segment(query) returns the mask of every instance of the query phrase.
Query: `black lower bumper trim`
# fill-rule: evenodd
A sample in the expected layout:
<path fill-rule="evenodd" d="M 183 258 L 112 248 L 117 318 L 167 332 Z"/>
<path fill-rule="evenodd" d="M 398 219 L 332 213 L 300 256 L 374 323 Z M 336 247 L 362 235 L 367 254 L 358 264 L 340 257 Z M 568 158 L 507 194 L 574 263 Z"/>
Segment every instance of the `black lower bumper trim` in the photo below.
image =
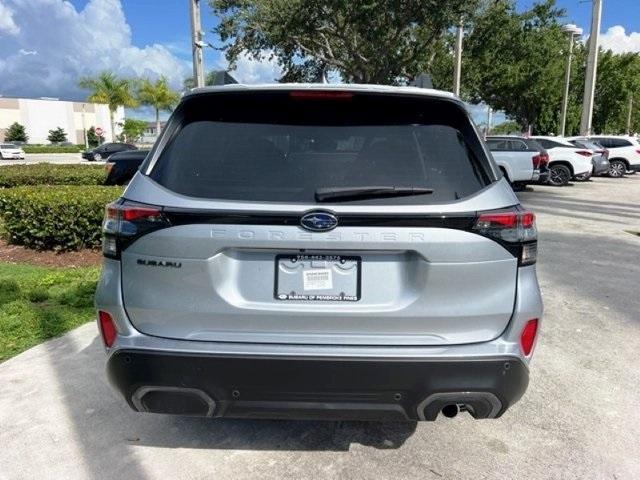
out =
<path fill-rule="evenodd" d="M 515 358 L 458 361 L 350 360 L 211 356 L 130 350 L 119 350 L 110 357 L 107 368 L 110 381 L 121 393 L 134 410 L 161 413 L 244 418 L 391 420 L 434 420 L 444 405 L 457 404 L 477 418 L 499 417 L 522 396 L 528 384 L 528 368 Z"/>

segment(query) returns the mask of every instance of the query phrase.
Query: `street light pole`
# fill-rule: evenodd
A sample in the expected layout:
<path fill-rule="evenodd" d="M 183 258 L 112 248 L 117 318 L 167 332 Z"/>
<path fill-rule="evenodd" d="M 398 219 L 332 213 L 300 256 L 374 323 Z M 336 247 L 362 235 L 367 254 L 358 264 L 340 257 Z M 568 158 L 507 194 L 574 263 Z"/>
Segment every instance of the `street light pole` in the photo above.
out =
<path fill-rule="evenodd" d="M 193 67 L 193 74 L 194 82 L 196 87 L 204 87 L 204 82 L 203 49 L 204 43 L 202 40 L 203 33 L 201 28 L 200 5 L 200 0 L 189 0 L 191 25 L 192 45 Z"/>
<path fill-rule="evenodd" d="M 564 94 L 562 106 L 560 132 L 560 136 L 564 136 L 565 132 L 569 93 L 571 69 L 572 56 L 574 41 L 574 36 L 582 34 L 582 30 L 575 25 L 569 24 L 562 27 L 563 31 L 569 34 L 569 48 L 566 63 Z"/>
<path fill-rule="evenodd" d="M 461 74 L 462 51 L 463 39 L 463 21 L 461 17 L 459 24 L 457 28 L 456 36 L 455 49 L 454 72 L 454 85 L 453 92 L 456 96 L 460 96 Z"/>
<path fill-rule="evenodd" d="M 592 13 L 592 19 L 589 42 L 589 54 L 588 54 L 583 103 L 580 131 L 582 135 L 590 135 L 592 128 L 592 120 L 597 69 L 598 54 L 600 25 L 601 21 L 602 4 L 601 0 L 593 0 Z"/>

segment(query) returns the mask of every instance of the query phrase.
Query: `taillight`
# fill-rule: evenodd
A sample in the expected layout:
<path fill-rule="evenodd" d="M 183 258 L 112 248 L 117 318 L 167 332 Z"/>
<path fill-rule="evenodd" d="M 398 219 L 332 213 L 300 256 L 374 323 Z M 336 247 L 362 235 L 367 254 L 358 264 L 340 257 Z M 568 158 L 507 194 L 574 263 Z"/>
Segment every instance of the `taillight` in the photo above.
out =
<path fill-rule="evenodd" d="M 532 161 L 533 167 L 534 169 L 538 169 L 540 167 L 541 159 L 541 155 L 536 155 L 532 157 Z"/>
<path fill-rule="evenodd" d="M 591 157 L 592 156 L 592 152 L 587 150 L 576 150 L 575 154 L 576 153 L 583 156 L 587 157 Z"/>
<path fill-rule="evenodd" d="M 473 230 L 482 235 L 495 240 L 519 258 L 519 265 L 524 266 L 534 264 L 537 259 L 537 230 L 535 224 L 535 213 L 521 209 L 513 209 L 515 210 L 481 213 L 477 218 Z"/>
<path fill-rule="evenodd" d="M 534 345 L 537 333 L 538 327 L 538 319 L 530 319 L 526 324 L 522 331 L 520 338 L 520 344 L 522 351 L 525 356 L 529 356 L 532 352 Z"/>
<path fill-rule="evenodd" d="M 161 208 L 153 206 L 139 204 L 126 201 L 122 202 L 118 201 L 107 206 L 103 223 L 103 254 L 110 258 L 119 258 L 121 251 L 127 246 L 142 235 L 171 225 L 163 214 Z"/>
<path fill-rule="evenodd" d="M 636 153 L 640 154 L 640 149 L 636 149 Z"/>
<path fill-rule="evenodd" d="M 104 311 L 99 311 L 98 314 L 100 330 L 105 346 L 109 348 L 113 345 L 117 336 L 117 330 L 114 323 L 113 319 L 110 314 Z"/>
<path fill-rule="evenodd" d="M 538 155 L 540 156 L 540 166 L 544 166 L 548 165 L 549 161 L 549 155 L 546 153 Z"/>
<path fill-rule="evenodd" d="M 549 161 L 549 157 L 548 154 L 544 153 L 540 153 L 540 154 L 533 156 L 532 159 L 533 168 L 535 169 L 539 169 L 539 168 L 547 165 Z"/>

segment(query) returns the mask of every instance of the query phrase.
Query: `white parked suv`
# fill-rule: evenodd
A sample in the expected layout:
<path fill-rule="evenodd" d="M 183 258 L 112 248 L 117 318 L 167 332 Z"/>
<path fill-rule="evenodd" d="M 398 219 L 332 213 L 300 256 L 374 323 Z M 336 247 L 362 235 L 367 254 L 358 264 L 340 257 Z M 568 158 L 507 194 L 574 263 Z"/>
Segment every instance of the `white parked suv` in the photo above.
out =
<path fill-rule="evenodd" d="M 628 136 L 614 136 L 596 135 L 588 137 L 596 141 L 609 150 L 609 161 L 610 163 L 609 176 L 614 177 L 622 177 L 626 173 L 635 173 L 640 171 L 640 143 L 636 137 Z"/>
<path fill-rule="evenodd" d="M 593 169 L 592 156 L 592 151 L 577 147 L 562 137 L 546 136 L 534 136 L 533 138 L 546 149 L 549 156 L 549 184 L 557 186 L 564 186 L 572 179 L 579 176 L 583 177 L 591 174 Z"/>
<path fill-rule="evenodd" d="M 0 143 L 0 159 L 25 159 L 25 153 L 23 149 L 16 145 L 9 143 Z"/>

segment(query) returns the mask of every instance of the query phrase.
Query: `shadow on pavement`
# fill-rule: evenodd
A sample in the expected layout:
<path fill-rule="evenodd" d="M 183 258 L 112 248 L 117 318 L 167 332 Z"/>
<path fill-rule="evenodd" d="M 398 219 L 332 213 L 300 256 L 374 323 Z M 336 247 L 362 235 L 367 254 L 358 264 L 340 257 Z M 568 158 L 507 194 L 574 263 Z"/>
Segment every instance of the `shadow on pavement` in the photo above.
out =
<path fill-rule="evenodd" d="M 185 448 L 278 451 L 348 451 L 352 443 L 382 449 L 398 449 L 416 430 L 417 422 L 345 422 L 245 420 L 196 418 L 137 413 L 131 410 L 123 399 L 108 385 L 104 369 L 105 357 L 100 339 L 96 336 L 87 347 L 79 349 L 72 336 L 68 335 L 50 343 L 49 359 L 57 378 L 58 388 L 64 393 L 68 419 L 75 431 L 76 443 L 82 450 L 85 462 L 95 478 L 102 477 L 104 472 L 125 478 L 146 478 L 144 467 L 137 462 L 135 451 L 138 445 L 165 448 Z"/>

